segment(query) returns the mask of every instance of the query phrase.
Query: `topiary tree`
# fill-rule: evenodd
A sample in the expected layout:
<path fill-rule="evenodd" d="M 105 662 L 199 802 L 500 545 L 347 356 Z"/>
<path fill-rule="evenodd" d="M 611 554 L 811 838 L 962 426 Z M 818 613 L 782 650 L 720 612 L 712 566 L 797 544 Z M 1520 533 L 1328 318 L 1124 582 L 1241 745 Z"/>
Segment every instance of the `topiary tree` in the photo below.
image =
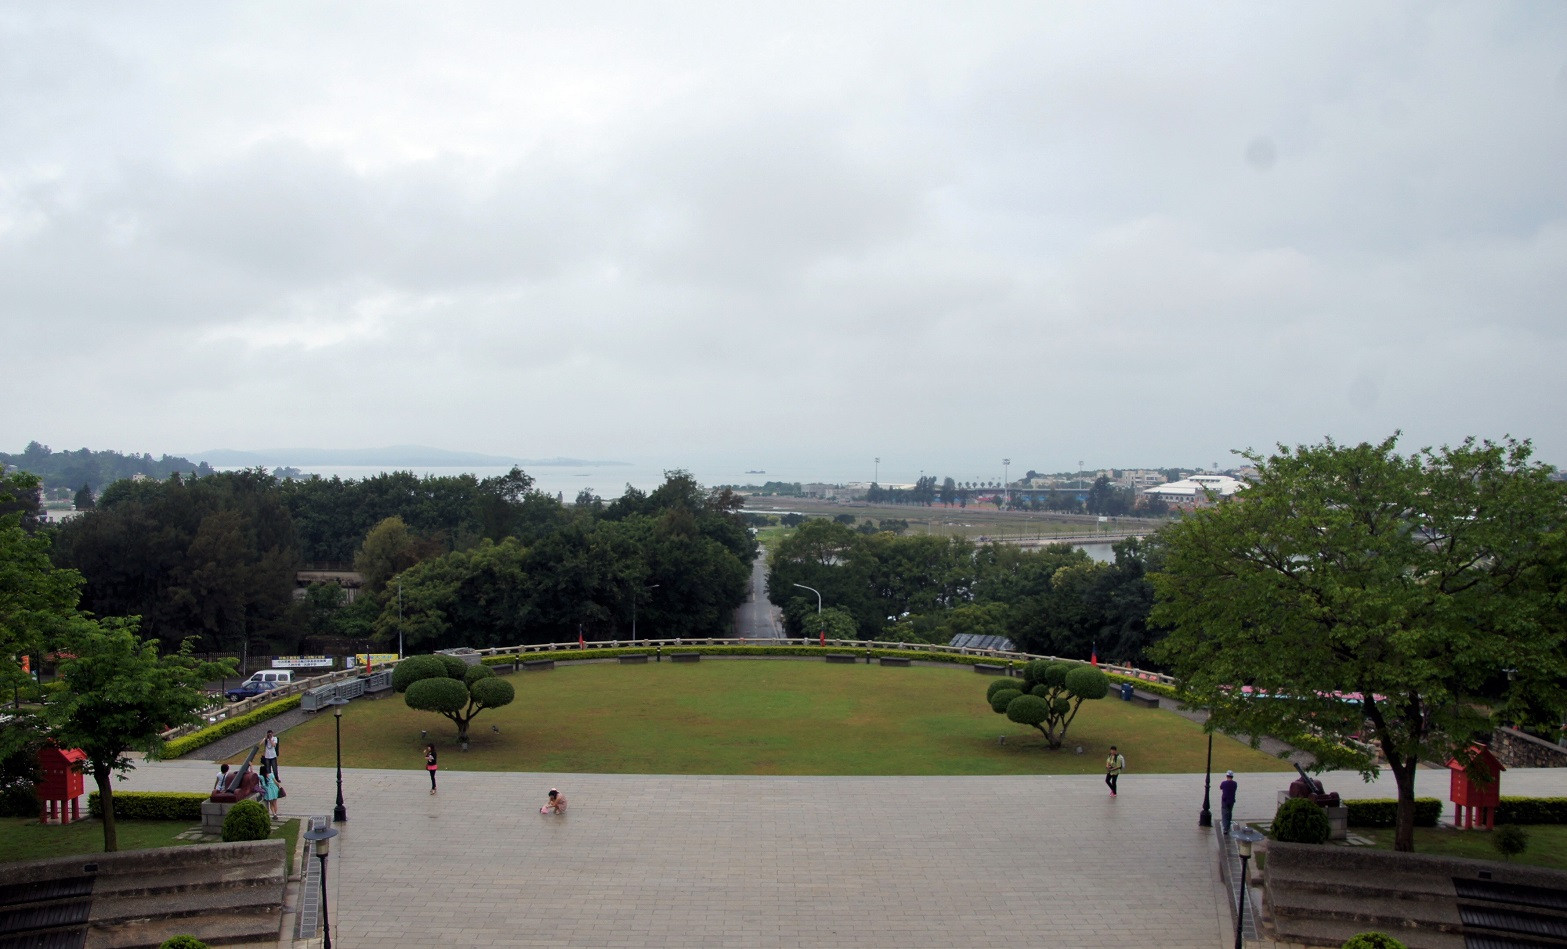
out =
<path fill-rule="evenodd" d="M 1341 949 L 1408 949 L 1404 943 L 1384 933 L 1372 931 L 1358 934 L 1352 937 L 1342 945 Z"/>
<path fill-rule="evenodd" d="M 1493 834 L 1492 843 L 1494 847 L 1509 863 L 1513 856 L 1523 853 L 1529 847 L 1529 834 L 1522 826 L 1515 824 L 1504 824 L 1497 827 Z"/>
<path fill-rule="evenodd" d="M 208 944 L 190 935 L 177 935 L 160 944 L 159 949 L 210 949 Z"/>
<path fill-rule="evenodd" d="M 405 658 L 398 662 L 393 671 L 392 681 L 394 692 L 403 693 L 415 682 L 427 678 L 446 677 L 445 665 L 441 662 L 439 657 L 432 655 L 419 655 Z"/>
<path fill-rule="evenodd" d="M 271 832 L 271 821 L 266 807 L 256 800 L 244 800 L 235 804 L 224 818 L 221 833 L 223 842 L 229 842 L 267 839 Z"/>
<path fill-rule="evenodd" d="M 435 663 L 420 663 L 409 675 L 410 680 L 404 688 L 405 703 L 409 708 L 437 713 L 446 717 L 457 725 L 459 742 L 468 742 L 469 723 L 484 710 L 508 705 L 515 699 L 515 691 L 511 683 L 495 676 L 492 670 L 483 665 L 469 666 L 455 657 L 441 656 L 419 656 L 405 659 L 403 663 L 430 659 Z M 401 662 L 396 670 L 403 670 Z"/>
<path fill-rule="evenodd" d="M 1318 844 L 1325 842 L 1331 834 L 1331 826 L 1325 810 L 1313 801 L 1306 798 L 1290 798 L 1278 807 L 1272 826 L 1274 839 L 1283 842 Z"/>
<path fill-rule="evenodd" d="M 986 699 L 996 713 L 1005 715 L 1012 721 L 1038 729 L 1046 738 L 1047 745 L 1052 751 L 1061 748 L 1068 728 L 1084 701 L 1101 699 L 1109 692 L 1109 679 L 1103 672 L 1091 666 L 1062 661 L 1034 660 L 1024 666 L 1021 688 L 1015 680 L 1005 679 L 994 681 L 987 688 Z"/>

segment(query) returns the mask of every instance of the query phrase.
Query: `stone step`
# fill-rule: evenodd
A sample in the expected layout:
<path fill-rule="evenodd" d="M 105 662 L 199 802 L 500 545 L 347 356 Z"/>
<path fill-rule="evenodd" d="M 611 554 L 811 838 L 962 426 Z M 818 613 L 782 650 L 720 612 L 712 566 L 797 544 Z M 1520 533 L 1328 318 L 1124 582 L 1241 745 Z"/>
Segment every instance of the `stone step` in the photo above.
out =
<path fill-rule="evenodd" d="M 1422 901 L 1437 900 L 1452 902 L 1456 894 L 1451 879 L 1430 874 L 1382 870 L 1338 870 L 1329 878 L 1314 870 L 1300 867 L 1286 868 L 1269 867 L 1266 876 L 1267 886 L 1286 890 L 1338 894 L 1348 897 L 1380 897 Z"/>
<path fill-rule="evenodd" d="M 178 917 L 170 918 L 142 918 L 92 925 L 86 945 L 92 949 L 154 949 L 175 935 L 198 933 L 201 940 L 215 946 L 250 944 L 279 944 L 282 914 L 277 911 L 256 911 L 206 915 L 197 920 Z"/>
<path fill-rule="evenodd" d="M 257 910 L 280 912 L 284 897 L 284 886 L 280 882 L 269 885 L 239 886 L 103 897 L 94 897 L 90 919 L 95 923 L 144 917 L 187 916 L 208 913 Z"/>
<path fill-rule="evenodd" d="M 197 890 L 273 885 L 281 888 L 284 882 L 283 867 L 274 860 L 255 860 L 229 865 L 192 868 L 169 868 L 138 874 L 104 874 L 99 877 L 93 892 L 95 900 L 120 897 L 133 898 L 140 895 L 174 894 Z"/>
<path fill-rule="evenodd" d="M 1397 935 L 1404 931 L 1434 931 L 1460 933 L 1463 927 L 1455 904 L 1362 895 L 1346 896 L 1307 891 L 1276 889 L 1270 885 L 1266 896 L 1275 925 L 1282 934 L 1288 927 L 1290 918 L 1309 918 L 1344 920 L 1360 927 L 1358 931 L 1378 929 Z"/>
<path fill-rule="evenodd" d="M 1394 927 L 1373 927 L 1339 919 L 1289 919 L 1286 927 L 1275 922 L 1274 935 L 1278 941 L 1313 946 L 1338 948 L 1354 935 L 1375 929 L 1396 937 L 1411 949 L 1466 949 L 1466 939 L 1459 934 L 1430 930 L 1410 930 Z"/>

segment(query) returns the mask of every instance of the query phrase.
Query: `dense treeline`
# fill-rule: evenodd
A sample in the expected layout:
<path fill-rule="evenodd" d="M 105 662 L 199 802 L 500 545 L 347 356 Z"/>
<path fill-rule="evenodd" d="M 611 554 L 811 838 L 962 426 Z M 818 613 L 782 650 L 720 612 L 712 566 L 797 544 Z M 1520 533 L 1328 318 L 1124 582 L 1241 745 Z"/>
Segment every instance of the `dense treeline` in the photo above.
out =
<path fill-rule="evenodd" d="M 281 481 L 259 469 L 161 481 L 117 482 L 104 491 L 95 509 L 55 528 L 54 562 L 83 574 L 82 608 L 98 616 L 141 616 L 143 631 L 171 646 L 193 635 L 203 650 L 297 652 L 335 638 L 361 647 L 372 639 L 392 645 L 401 632 L 406 649 L 547 642 L 582 632 L 597 637 L 628 635 L 632 618 L 675 635 L 715 635 L 727 629 L 731 610 L 744 600 L 755 541 L 738 512 L 740 499 L 727 491 L 707 492 L 685 472 L 674 472 L 651 494 L 631 489 L 616 501 L 565 506 L 555 497 L 531 490 L 532 479 L 518 469 L 498 478 L 419 478 L 405 472 L 356 481 L 318 479 Z M 295 600 L 296 573 L 306 562 L 353 562 L 367 577 L 363 594 L 351 605 L 336 586 L 317 587 Z"/>
<path fill-rule="evenodd" d="M 84 448 L 74 451 L 56 452 L 34 440 L 19 454 L 0 453 L 0 467 L 13 466 L 40 478 L 44 495 L 50 498 L 69 498 L 86 488 L 88 495 L 93 495 L 113 482 L 138 476 L 161 480 L 175 473 L 210 475 L 215 471 L 205 463 L 194 463 L 184 458 L 166 455 L 156 459 L 149 454 L 126 455 L 111 450 L 95 451 Z"/>
<path fill-rule="evenodd" d="M 852 620 L 855 635 L 891 641 L 947 642 L 957 632 L 1008 636 L 1022 651 L 1087 659 L 1096 645 L 1101 659 L 1148 665 L 1144 649 L 1158 636 L 1146 620 L 1154 597 L 1147 575 L 1158 568 L 1159 550 L 1153 543 L 1131 539 L 1115 545 L 1115 563 L 1098 563 L 1068 544 L 1052 545 L 1035 551 L 1002 544 L 977 545 L 965 539 L 860 532 L 829 519 L 811 519 L 777 546 L 770 561 L 769 598 L 783 609 L 791 634 L 814 633 L 818 604 L 815 594 L 794 586 L 798 583 L 821 592 L 823 607 L 840 611 Z"/>

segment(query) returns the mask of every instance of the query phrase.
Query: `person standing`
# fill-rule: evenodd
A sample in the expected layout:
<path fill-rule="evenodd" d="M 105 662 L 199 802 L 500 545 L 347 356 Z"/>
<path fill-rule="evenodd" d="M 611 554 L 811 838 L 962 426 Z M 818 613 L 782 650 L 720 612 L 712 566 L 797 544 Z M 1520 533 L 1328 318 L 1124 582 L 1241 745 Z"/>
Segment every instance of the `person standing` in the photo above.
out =
<path fill-rule="evenodd" d="M 437 773 L 438 769 L 437 752 L 433 744 L 427 744 L 424 752 L 426 767 L 430 780 L 430 794 L 435 795 L 437 791 Z"/>
<path fill-rule="evenodd" d="M 1231 831 L 1232 818 L 1238 787 L 1233 770 L 1227 770 L 1225 780 L 1220 783 L 1222 831 L 1223 835 L 1229 835 Z"/>
<path fill-rule="evenodd" d="M 1106 773 L 1105 782 L 1109 788 L 1111 797 L 1117 796 L 1118 786 L 1118 779 L 1125 767 L 1125 758 L 1118 751 L 1117 746 L 1111 746 L 1105 763 Z"/>
<path fill-rule="evenodd" d="M 263 769 L 260 785 L 261 795 L 268 809 L 270 817 L 274 820 L 279 818 L 277 801 L 280 795 L 280 789 L 272 770 Z"/>
<path fill-rule="evenodd" d="M 272 730 L 268 730 L 264 739 L 262 752 L 263 764 L 275 777 L 277 776 L 279 739 Z"/>

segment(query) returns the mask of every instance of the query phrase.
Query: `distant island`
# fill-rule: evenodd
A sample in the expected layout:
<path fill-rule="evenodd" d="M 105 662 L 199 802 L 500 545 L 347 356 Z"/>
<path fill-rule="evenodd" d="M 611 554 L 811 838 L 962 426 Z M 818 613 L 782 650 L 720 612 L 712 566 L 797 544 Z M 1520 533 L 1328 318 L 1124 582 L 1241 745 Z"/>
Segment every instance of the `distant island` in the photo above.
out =
<path fill-rule="evenodd" d="M 561 457 L 532 459 L 439 449 L 425 446 L 404 445 L 364 449 L 287 448 L 260 450 L 219 449 L 190 453 L 186 457 L 219 468 L 350 466 L 401 468 L 412 467 L 454 467 L 467 466 L 500 467 L 515 465 L 521 467 L 594 467 L 627 466 L 628 462 L 580 459 Z"/>

